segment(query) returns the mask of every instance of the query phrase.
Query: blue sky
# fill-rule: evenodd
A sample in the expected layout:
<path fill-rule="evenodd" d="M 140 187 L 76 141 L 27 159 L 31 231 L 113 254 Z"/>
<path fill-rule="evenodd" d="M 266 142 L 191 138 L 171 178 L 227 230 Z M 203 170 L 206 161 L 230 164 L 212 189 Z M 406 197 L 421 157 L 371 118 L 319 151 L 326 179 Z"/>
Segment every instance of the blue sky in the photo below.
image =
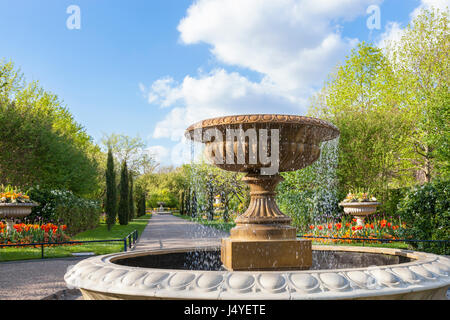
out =
<path fill-rule="evenodd" d="M 97 142 L 104 133 L 122 133 L 132 136 L 140 135 L 163 164 L 177 164 L 181 156 L 173 151 L 180 142 L 180 131 L 191 122 L 212 116 L 221 116 L 228 113 L 273 112 L 301 114 L 305 112 L 307 98 L 320 88 L 333 66 L 343 60 L 357 41 L 367 41 L 379 44 L 382 39 L 391 37 L 409 22 L 413 11 L 421 6 L 449 2 L 440 0 L 285 0 L 277 2 L 248 0 L 238 2 L 211 0 L 194 1 L 180 0 L 0 0 L 0 58 L 13 61 L 22 71 L 28 81 L 38 80 L 45 89 L 57 94 L 68 107 L 76 119 Z M 369 15 L 364 10 L 372 4 L 379 5 L 381 16 L 381 29 L 369 30 L 366 24 Z M 65 12 L 70 5 L 77 5 L 81 11 L 81 30 L 67 29 L 66 22 L 70 15 Z"/>

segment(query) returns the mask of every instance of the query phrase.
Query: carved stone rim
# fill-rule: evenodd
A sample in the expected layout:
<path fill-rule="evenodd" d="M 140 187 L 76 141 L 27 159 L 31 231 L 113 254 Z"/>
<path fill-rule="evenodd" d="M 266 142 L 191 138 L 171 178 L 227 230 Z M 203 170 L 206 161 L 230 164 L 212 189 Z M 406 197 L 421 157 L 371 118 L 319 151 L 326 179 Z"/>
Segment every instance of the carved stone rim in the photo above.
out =
<path fill-rule="evenodd" d="M 37 204 L 33 203 L 0 203 L 0 207 L 33 207 L 38 206 Z"/>
<path fill-rule="evenodd" d="M 304 116 L 294 115 L 272 114 L 247 114 L 243 115 L 233 115 L 206 119 L 198 122 L 190 126 L 186 129 L 186 134 L 196 129 L 203 128 L 201 129 L 231 125 L 250 124 L 270 124 L 283 124 L 306 125 L 314 125 L 330 129 L 330 134 L 327 140 L 331 140 L 339 136 L 340 131 L 336 126 L 324 120 L 316 118 Z"/>
<path fill-rule="evenodd" d="M 350 207 L 367 206 L 377 206 L 383 204 L 379 202 L 342 202 L 338 204 L 343 207 Z"/>
<path fill-rule="evenodd" d="M 141 268 L 118 265 L 111 262 L 117 259 L 148 254 L 160 254 L 164 253 L 206 249 L 216 249 L 220 247 L 186 248 L 169 250 L 165 249 L 119 253 L 89 258 L 78 263 L 67 272 L 64 278 L 69 288 L 77 288 L 100 293 L 105 297 L 116 294 L 125 297 L 137 297 L 171 299 L 218 299 L 222 300 L 239 299 L 350 299 L 380 297 L 398 295 L 407 299 L 409 294 L 419 294 L 426 298 L 443 290 L 450 286 L 450 259 L 443 256 L 421 252 L 388 248 L 323 246 L 313 246 L 313 250 L 330 251 L 344 251 L 389 254 L 408 257 L 416 260 L 401 264 L 362 268 L 354 268 L 323 270 L 249 272 L 245 271 L 206 271 Z M 273 288 L 272 283 L 280 283 L 279 287 Z"/>

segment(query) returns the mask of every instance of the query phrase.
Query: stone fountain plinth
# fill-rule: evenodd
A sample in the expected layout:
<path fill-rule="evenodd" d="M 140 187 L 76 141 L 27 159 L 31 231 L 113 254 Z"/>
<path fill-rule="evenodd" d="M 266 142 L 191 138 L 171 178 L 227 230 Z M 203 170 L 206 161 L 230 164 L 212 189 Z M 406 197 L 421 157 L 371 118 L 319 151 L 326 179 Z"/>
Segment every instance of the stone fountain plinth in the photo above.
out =
<path fill-rule="evenodd" d="M 259 115 L 246 115 L 230 116 L 204 120 L 189 127 L 186 131 L 186 136 L 195 141 L 205 143 L 207 156 L 213 164 L 225 170 L 248 173 L 243 179 L 250 187 L 251 200 L 248 210 L 236 219 L 236 227 L 231 230 L 229 238 L 222 240 L 222 261 L 227 270 L 294 270 L 308 269 L 312 262 L 311 240 L 297 239 L 296 228 L 290 226 L 291 218 L 280 211 L 275 200 L 275 188 L 282 179 L 280 172 L 299 170 L 314 163 L 320 157 L 320 143 L 338 137 L 340 131 L 330 123 L 317 119 L 307 117 L 291 115 L 261 114 Z"/>

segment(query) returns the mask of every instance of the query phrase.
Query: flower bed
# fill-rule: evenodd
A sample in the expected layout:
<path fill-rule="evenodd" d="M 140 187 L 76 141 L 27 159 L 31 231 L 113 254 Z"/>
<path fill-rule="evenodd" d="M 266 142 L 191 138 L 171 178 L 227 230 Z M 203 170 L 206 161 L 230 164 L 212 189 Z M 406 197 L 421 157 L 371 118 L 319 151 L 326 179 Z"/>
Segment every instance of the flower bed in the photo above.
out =
<path fill-rule="evenodd" d="M 50 245 L 70 241 L 70 237 L 65 232 L 67 225 L 62 225 L 58 226 L 50 223 L 44 224 L 15 224 L 13 227 L 14 230 L 8 232 L 4 223 L 0 222 L 0 244 L 19 244 L 42 243 L 47 243 Z"/>
<path fill-rule="evenodd" d="M 369 243 L 380 243 L 382 242 L 375 239 L 395 240 L 401 238 L 402 229 L 406 229 L 406 225 L 400 221 L 389 221 L 385 219 L 374 219 L 362 226 L 357 224 L 355 219 L 348 220 L 344 219 L 337 223 L 333 222 L 309 226 L 310 231 L 303 236 L 310 238 L 311 240 L 323 243 L 356 243 L 360 241 L 353 239 L 361 238 L 374 239 L 373 241 L 368 240 Z M 321 237 L 344 238 L 342 239 L 325 239 Z"/>

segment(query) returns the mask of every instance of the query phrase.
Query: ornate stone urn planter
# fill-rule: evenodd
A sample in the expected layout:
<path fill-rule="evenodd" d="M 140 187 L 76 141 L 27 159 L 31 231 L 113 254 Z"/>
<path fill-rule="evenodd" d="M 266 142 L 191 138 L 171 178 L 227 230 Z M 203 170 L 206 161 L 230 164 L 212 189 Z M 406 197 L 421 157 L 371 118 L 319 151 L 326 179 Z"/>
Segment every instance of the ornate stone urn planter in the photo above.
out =
<path fill-rule="evenodd" d="M 343 207 L 345 213 L 351 215 L 353 215 L 357 220 L 357 225 L 363 226 L 365 217 L 372 214 L 376 212 L 377 206 L 382 204 L 379 202 L 341 202 L 339 205 Z"/>
<path fill-rule="evenodd" d="M 11 230 L 16 219 L 21 219 L 31 214 L 32 208 L 38 205 L 31 203 L 0 203 L 0 219 L 6 219 L 7 225 L 7 231 Z"/>

